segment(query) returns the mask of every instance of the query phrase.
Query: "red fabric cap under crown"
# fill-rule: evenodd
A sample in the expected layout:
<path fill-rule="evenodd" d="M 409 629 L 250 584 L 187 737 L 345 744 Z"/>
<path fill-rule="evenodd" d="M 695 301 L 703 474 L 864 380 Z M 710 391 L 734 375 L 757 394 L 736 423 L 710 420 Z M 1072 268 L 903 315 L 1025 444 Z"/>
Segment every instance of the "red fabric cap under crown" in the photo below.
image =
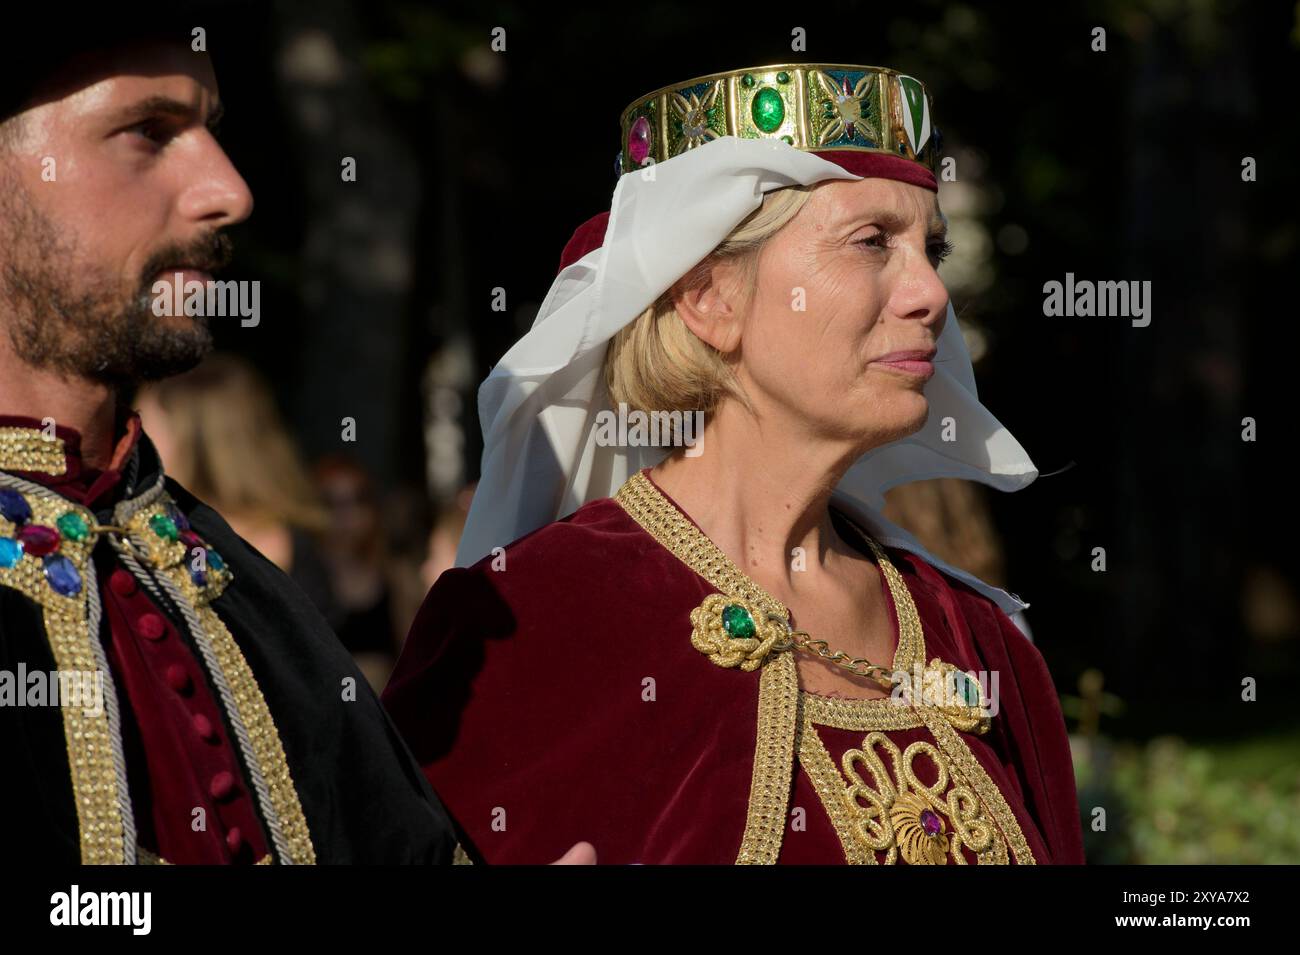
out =
<path fill-rule="evenodd" d="M 904 182 L 937 192 L 937 181 L 929 169 L 916 162 L 892 154 L 841 149 L 835 150 L 813 151 L 813 154 L 836 164 L 850 172 L 866 178 L 885 178 Z M 602 246 L 607 229 L 610 212 L 605 210 L 580 225 L 562 251 L 558 272 L 563 270 L 590 252 Z"/>

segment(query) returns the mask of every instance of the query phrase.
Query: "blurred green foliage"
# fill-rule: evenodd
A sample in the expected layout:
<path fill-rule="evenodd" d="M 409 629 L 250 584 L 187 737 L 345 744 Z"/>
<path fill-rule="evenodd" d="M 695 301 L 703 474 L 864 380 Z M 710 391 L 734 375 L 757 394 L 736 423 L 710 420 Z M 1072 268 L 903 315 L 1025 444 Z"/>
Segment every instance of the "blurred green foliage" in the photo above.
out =
<path fill-rule="evenodd" d="M 1141 743 L 1115 743 L 1103 737 L 1072 739 L 1087 855 L 1093 864 L 1292 864 L 1300 862 L 1300 734 L 1288 732 L 1226 742 L 1196 743 L 1166 735 Z M 1093 807 L 1106 808 L 1106 832 L 1092 831 Z"/>

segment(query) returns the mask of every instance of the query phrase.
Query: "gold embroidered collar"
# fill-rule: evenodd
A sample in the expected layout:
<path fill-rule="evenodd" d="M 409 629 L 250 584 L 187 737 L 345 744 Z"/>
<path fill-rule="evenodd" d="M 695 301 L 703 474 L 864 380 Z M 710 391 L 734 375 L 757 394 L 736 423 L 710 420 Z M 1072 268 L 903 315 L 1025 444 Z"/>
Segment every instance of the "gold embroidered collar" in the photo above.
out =
<path fill-rule="evenodd" d="M 778 626 L 763 634 L 768 617 L 787 622 L 791 614 L 786 606 L 749 577 L 669 500 L 642 471 L 635 474 L 620 488 L 615 499 L 657 541 L 718 590 L 718 601 L 708 601 L 700 608 L 720 617 L 726 606 L 744 605 L 760 633 L 757 637 L 737 639 L 725 630 L 710 636 L 718 642 L 716 648 L 698 647 L 720 666 L 735 666 L 752 672 L 775 647 L 773 635 L 786 628 Z M 868 545 L 893 598 L 898 637 L 892 665 L 896 672 L 909 672 L 925 663 L 924 631 L 906 583 L 883 550 L 866 531 L 845 517 Z M 831 703 L 882 702 L 878 700 L 856 701 L 824 699 Z M 742 652 L 741 647 L 754 647 L 748 652 Z"/>
<path fill-rule="evenodd" d="M 955 861 L 963 861 L 958 845 L 965 845 L 983 862 L 1007 862 L 1009 850 L 1020 864 L 1035 862 L 1012 810 L 956 731 L 984 732 L 989 726 L 982 697 L 978 706 L 925 705 L 932 676 L 949 677 L 960 670 L 936 658 L 923 668 L 926 653 L 923 627 L 906 583 L 875 539 L 849 520 L 869 547 L 893 597 L 899 638 L 893 661 L 896 673 L 925 673 L 925 691 L 916 703 L 909 693 L 902 706 L 897 699 L 845 700 L 821 697 L 800 690 L 793 654 L 778 651 L 780 633 L 789 633 L 789 609 L 746 575 L 639 470 L 626 481 L 614 497 L 627 513 L 661 545 L 718 590 L 691 613 L 693 645 L 719 666 L 760 673 L 757 740 L 747 817 L 737 864 L 776 863 L 781 849 L 796 752 L 813 783 L 840 838 L 849 862 L 875 865 L 877 850 L 886 852 L 886 861 L 895 861 L 901 851 L 908 862 L 944 862 L 950 850 Z M 932 754 L 941 769 L 940 793 L 914 786 L 906 791 L 887 779 L 874 790 L 855 775 L 847 790 L 812 723 L 865 732 L 864 749 L 889 743 L 880 731 L 925 726 L 937 742 Z M 737 634 L 726 620 L 728 609 L 744 608 L 753 627 Z M 931 833 L 921 827 L 941 823 L 941 813 L 954 832 Z M 851 751 L 845 759 L 872 760 L 867 752 Z"/>
<path fill-rule="evenodd" d="M 67 470 L 66 447 L 62 439 L 35 428 L 6 426 L 0 428 L 0 470 L 42 473 L 57 476 L 63 476 Z"/>
<path fill-rule="evenodd" d="M 126 570 L 159 600 L 164 595 L 179 611 L 235 734 L 277 857 L 287 863 L 313 863 L 316 853 L 273 717 L 242 651 L 211 604 L 233 579 L 221 556 L 193 532 L 185 515 L 166 492 L 162 476 L 143 493 L 115 505 L 113 526 L 99 526 L 94 513 L 43 486 L 0 471 L 0 587 L 19 591 L 41 608 L 46 638 L 59 671 L 111 674 L 100 634 L 102 613 L 92 552 L 101 536 L 108 538 Z M 76 706 L 61 707 L 83 864 L 131 863 L 140 859 L 123 748 L 119 702 L 112 678 L 104 679 L 104 705 L 96 711 Z"/>

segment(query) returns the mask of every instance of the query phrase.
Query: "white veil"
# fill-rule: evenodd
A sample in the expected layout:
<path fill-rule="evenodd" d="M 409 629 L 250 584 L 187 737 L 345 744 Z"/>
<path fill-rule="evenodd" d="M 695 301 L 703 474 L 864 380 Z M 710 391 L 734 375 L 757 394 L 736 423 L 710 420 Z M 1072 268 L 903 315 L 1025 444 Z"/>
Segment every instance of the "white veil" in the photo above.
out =
<path fill-rule="evenodd" d="M 564 269 L 555 280 L 531 328 L 494 367 L 478 392 L 485 443 L 481 475 L 455 562 L 465 567 L 521 536 L 571 513 L 587 501 L 612 496 L 630 475 L 663 459 L 673 449 L 662 447 L 613 447 L 596 443 L 597 413 L 608 408 L 601 370 L 607 342 L 716 247 L 731 230 L 759 206 L 766 191 L 829 179 L 861 179 L 834 163 L 780 141 L 723 137 L 647 168 L 622 175 L 615 189 L 604 244 Z M 909 551 L 993 600 L 1008 615 L 1029 607 L 1023 600 L 929 554 L 911 534 L 882 517 L 885 490 L 910 481 L 947 477 L 975 480 L 1003 491 L 1017 491 L 1036 479 L 1038 472 L 1020 444 L 979 401 L 968 351 L 950 306 L 949 315 L 937 344 L 936 372 L 924 388 L 930 410 L 926 426 L 916 434 L 868 452 L 851 467 L 835 490 L 832 500 L 884 544 Z M 944 423 L 951 418 L 956 440 L 943 441 Z"/>

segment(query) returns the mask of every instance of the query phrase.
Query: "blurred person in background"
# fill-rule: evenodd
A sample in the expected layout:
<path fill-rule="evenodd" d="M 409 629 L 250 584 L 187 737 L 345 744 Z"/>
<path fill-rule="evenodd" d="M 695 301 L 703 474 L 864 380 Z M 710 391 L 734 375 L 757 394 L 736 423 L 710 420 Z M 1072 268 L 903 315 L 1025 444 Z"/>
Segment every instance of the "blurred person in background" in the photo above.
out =
<path fill-rule="evenodd" d="M 955 478 L 939 478 L 908 483 L 890 489 L 885 495 L 884 516 L 913 535 L 932 555 L 1000 588 L 1007 587 L 1003 549 L 985 496 L 980 487 L 972 482 Z M 1024 609 L 1009 614 L 1010 619 L 1028 637 L 1032 638 Z"/>
<path fill-rule="evenodd" d="M 314 468 L 315 485 L 327 511 L 330 531 L 321 538 L 323 558 L 337 610 L 334 630 L 377 690 L 383 688 L 398 653 L 400 634 L 394 598 L 396 568 L 389 555 L 383 517 L 375 487 L 367 471 L 352 457 L 340 454 L 323 457 Z M 403 628 L 409 619 L 399 622 Z"/>
<path fill-rule="evenodd" d="M 421 576 L 426 594 L 442 573 L 455 565 L 455 555 L 464 529 L 474 492 L 474 485 L 470 484 L 463 488 L 455 498 L 440 509 L 428 537 L 426 558 L 421 566 Z"/>
<path fill-rule="evenodd" d="M 146 387 L 137 398 L 138 410 L 168 472 L 200 498 L 218 510 L 237 533 L 294 580 L 333 625 L 339 622 L 338 608 L 331 591 L 329 575 L 313 537 L 326 529 L 328 517 L 279 413 L 267 384 L 250 364 L 233 355 L 216 354 L 191 371 Z"/>

